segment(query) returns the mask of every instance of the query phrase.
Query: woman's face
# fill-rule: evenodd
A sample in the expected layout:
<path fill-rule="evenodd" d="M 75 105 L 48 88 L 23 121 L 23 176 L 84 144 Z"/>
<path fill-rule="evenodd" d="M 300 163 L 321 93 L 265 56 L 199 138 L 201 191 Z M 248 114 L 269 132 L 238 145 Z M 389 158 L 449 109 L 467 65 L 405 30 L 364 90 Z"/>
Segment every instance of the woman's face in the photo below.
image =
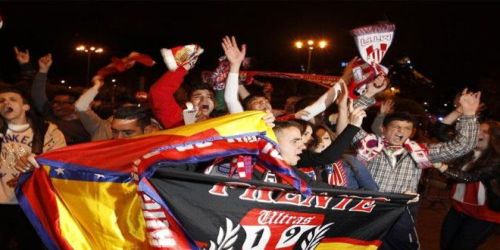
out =
<path fill-rule="evenodd" d="M 475 148 L 477 150 L 482 151 L 486 150 L 489 144 L 490 138 L 490 126 L 486 123 L 481 123 L 480 126 L 478 138 L 478 142 Z"/>
<path fill-rule="evenodd" d="M 312 127 L 308 125 L 307 125 L 305 130 L 303 134 L 302 133 L 302 138 L 305 145 L 307 145 L 311 142 L 312 138 Z"/>
<path fill-rule="evenodd" d="M 332 139 L 329 134 L 325 129 L 320 128 L 316 130 L 315 134 L 315 138 L 316 138 L 318 142 L 314 149 L 313 148 L 314 152 L 319 153 L 321 152 L 326 148 L 331 145 L 332 141 Z"/>

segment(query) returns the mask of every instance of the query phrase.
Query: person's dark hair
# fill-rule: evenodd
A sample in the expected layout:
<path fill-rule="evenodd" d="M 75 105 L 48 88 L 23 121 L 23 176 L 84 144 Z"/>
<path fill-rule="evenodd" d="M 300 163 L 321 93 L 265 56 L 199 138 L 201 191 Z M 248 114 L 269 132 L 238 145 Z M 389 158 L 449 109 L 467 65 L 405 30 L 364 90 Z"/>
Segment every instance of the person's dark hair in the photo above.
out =
<path fill-rule="evenodd" d="M 249 95 L 245 98 L 242 101 L 243 108 L 246 110 L 248 110 L 248 105 L 256 98 L 262 97 L 268 99 L 262 94 L 254 93 Z"/>
<path fill-rule="evenodd" d="M 120 94 L 122 95 L 118 95 L 115 99 L 116 108 L 118 108 L 126 106 L 137 105 L 137 101 L 134 97 L 129 94 Z"/>
<path fill-rule="evenodd" d="M 332 144 L 336 137 L 336 136 L 335 132 L 330 129 L 327 125 L 323 124 L 316 125 L 318 126 L 313 127 L 313 131 L 312 136 L 313 139 L 310 145 L 309 146 L 308 150 L 313 151 L 314 148 L 319 144 L 321 140 L 316 134 L 317 131 L 321 129 L 328 133 L 331 139 L 332 142 Z"/>
<path fill-rule="evenodd" d="M 305 131 L 308 126 L 311 127 L 312 131 L 314 129 L 314 125 L 311 122 L 299 119 L 296 119 L 292 120 L 300 124 L 303 127 L 300 130 L 302 135 Z"/>
<path fill-rule="evenodd" d="M 418 123 L 417 122 L 415 118 L 410 114 L 405 112 L 396 112 L 386 115 L 383 121 L 383 126 L 385 127 L 390 123 L 393 121 L 405 121 L 410 122 L 413 124 L 413 128 L 416 128 Z"/>
<path fill-rule="evenodd" d="M 291 127 L 295 127 L 300 130 L 302 130 L 302 125 L 295 121 L 291 120 L 287 121 L 275 121 L 275 126 L 273 127 L 273 131 L 276 133 L 282 131 L 280 130 L 286 129 Z"/>
<path fill-rule="evenodd" d="M 209 84 L 203 83 L 197 83 L 190 86 L 188 90 L 188 98 L 192 98 L 191 97 L 194 91 L 199 90 L 207 90 L 211 92 L 211 93 L 215 95 L 215 93 L 213 89 Z M 215 99 L 214 100 L 215 102 Z"/>
<path fill-rule="evenodd" d="M 76 92 L 68 90 L 61 89 L 61 90 L 54 91 L 52 95 L 52 99 L 57 96 L 69 96 L 69 101 L 73 102 L 72 103 L 76 102 L 76 101 L 79 97 L 79 96 Z"/>
<path fill-rule="evenodd" d="M 32 149 L 32 153 L 36 154 L 40 154 L 43 152 L 44 138 L 49 125 L 49 123 L 45 122 L 41 116 L 35 112 L 35 108 L 31 104 L 30 100 L 25 93 L 21 89 L 14 87 L 7 87 L 5 88 L 0 88 L 0 93 L 15 93 L 19 94 L 22 98 L 24 104 L 30 105 L 30 109 L 26 114 L 28 122 L 33 132 Z M 7 131 L 9 125 L 2 119 L 2 123 L 0 126 L 0 132 L 3 136 Z M 4 140 L 0 140 L 0 149 L 1 151 L 1 146 Z"/>
<path fill-rule="evenodd" d="M 498 165 L 500 162 L 500 122 L 494 121 L 486 121 L 481 124 L 487 123 L 489 127 L 489 132 L 488 130 L 489 138 L 489 142 L 487 147 L 481 155 L 475 162 L 471 168 L 472 169 L 476 169 L 486 167 L 490 167 L 493 165 Z"/>
<path fill-rule="evenodd" d="M 135 120 L 137 120 L 139 126 L 143 129 L 147 126 L 151 124 L 151 110 L 144 109 L 136 106 L 124 106 L 126 107 L 121 107 L 116 110 L 114 114 L 114 119 Z"/>

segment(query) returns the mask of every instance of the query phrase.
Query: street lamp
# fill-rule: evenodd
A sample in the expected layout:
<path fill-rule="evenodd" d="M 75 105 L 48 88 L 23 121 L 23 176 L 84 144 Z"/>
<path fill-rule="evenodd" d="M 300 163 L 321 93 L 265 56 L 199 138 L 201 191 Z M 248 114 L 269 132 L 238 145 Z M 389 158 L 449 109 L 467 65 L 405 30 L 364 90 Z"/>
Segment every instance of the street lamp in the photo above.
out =
<path fill-rule="evenodd" d="M 326 40 L 321 40 L 317 42 L 316 42 L 313 40 L 307 40 L 307 44 L 308 54 L 307 66 L 306 73 L 310 73 L 312 54 L 313 50 L 317 48 L 324 49 L 327 47 L 328 43 Z M 304 43 L 301 41 L 296 41 L 295 43 L 295 47 L 298 49 L 302 49 L 304 47 Z"/>
<path fill-rule="evenodd" d="M 90 85 L 90 67 L 91 55 L 94 54 L 98 54 L 103 53 L 104 50 L 102 48 L 93 46 L 87 47 L 89 46 L 83 45 L 79 45 L 81 46 L 76 47 L 76 51 L 82 53 L 86 53 L 87 55 L 87 84 Z"/>

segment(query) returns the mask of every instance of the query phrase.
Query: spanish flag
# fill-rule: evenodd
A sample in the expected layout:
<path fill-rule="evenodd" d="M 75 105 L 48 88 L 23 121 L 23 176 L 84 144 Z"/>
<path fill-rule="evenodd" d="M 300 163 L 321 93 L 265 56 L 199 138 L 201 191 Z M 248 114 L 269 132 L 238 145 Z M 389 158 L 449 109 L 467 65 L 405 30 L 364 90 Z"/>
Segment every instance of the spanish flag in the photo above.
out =
<path fill-rule="evenodd" d="M 309 194 L 310 190 L 307 186 L 280 157 L 272 157 L 262 149 L 271 147 L 277 151 L 276 139 L 272 131 L 262 120 L 264 113 L 256 111 L 250 111 L 225 116 L 136 138 L 100 141 L 71 146 L 40 155 L 37 159 L 42 167 L 21 177 L 16 193 L 21 206 L 47 247 L 53 249 L 198 249 L 197 245 L 190 238 L 188 233 L 171 213 L 163 200 L 155 191 L 149 180 L 157 168 L 170 164 L 206 162 L 221 157 L 228 157 L 242 154 L 255 156 L 265 168 L 272 169 L 285 182 L 291 185 L 304 194 Z M 160 230 L 166 226 L 171 230 Z"/>

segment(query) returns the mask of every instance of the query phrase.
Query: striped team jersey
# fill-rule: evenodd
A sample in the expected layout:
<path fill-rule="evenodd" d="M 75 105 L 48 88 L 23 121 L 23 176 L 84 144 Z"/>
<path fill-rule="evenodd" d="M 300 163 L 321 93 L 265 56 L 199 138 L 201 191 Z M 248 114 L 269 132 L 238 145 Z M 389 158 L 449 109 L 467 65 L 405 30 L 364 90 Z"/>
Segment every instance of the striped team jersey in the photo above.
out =
<path fill-rule="evenodd" d="M 500 213 L 490 210 L 487 205 L 486 192 L 486 188 L 482 183 L 478 181 L 479 182 L 462 183 L 458 183 L 453 185 L 452 189 L 451 196 L 453 202 L 452 205 L 454 209 L 470 216 L 478 219 L 496 223 L 500 223 Z"/>

